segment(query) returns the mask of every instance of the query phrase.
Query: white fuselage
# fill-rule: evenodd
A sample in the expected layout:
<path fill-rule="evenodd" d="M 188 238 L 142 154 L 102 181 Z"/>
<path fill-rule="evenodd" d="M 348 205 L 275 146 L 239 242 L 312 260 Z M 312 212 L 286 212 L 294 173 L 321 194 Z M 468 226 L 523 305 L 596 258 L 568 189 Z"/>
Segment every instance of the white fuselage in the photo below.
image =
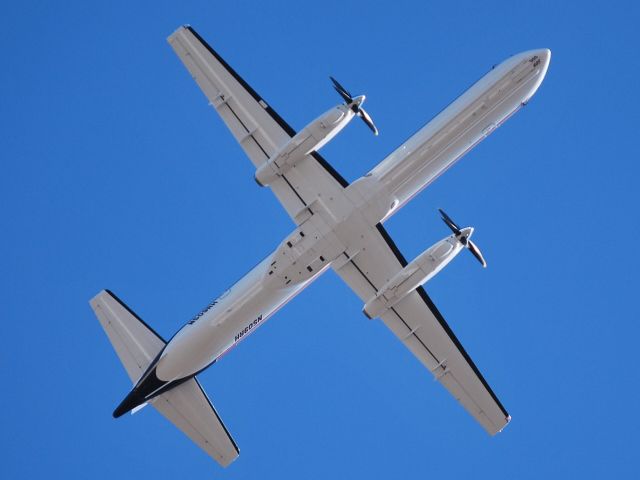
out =
<path fill-rule="evenodd" d="M 540 84 L 546 72 L 550 54 L 549 50 L 534 50 L 515 55 L 494 68 L 371 171 L 347 187 L 346 192 L 353 204 L 352 211 L 327 216 L 315 215 L 298 227 L 266 258 L 193 320 L 188 323 L 170 340 L 157 363 L 156 375 L 162 381 L 172 381 L 193 375 L 209 365 L 251 333 L 310 283 L 348 249 L 357 250 L 357 229 L 368 228 L 387 218 L 442 173 L 528 101 Z M 340 127 L 321 139 L 323 145 L 353 117 L 345 110 L 339 109 L 333 112 Z M 461 250 L 453 242 L 449 260 Z M 322 220 L 327 217 L 344 219 L 338 224 Z M 434 274 L 447 263 L 442 263 Z"/>

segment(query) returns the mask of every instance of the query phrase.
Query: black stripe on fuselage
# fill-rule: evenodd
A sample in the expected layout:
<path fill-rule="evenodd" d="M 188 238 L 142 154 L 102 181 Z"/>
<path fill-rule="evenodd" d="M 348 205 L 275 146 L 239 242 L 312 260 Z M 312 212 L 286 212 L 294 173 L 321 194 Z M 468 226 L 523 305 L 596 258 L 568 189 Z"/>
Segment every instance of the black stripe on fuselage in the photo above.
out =
<path fill-rule="evenodd" d="M 144 374 L 142 378 L 113 412 L 113 417 L 117 418 L 148 401 L 178 386 L 193 377 L 192 375 L 173 381 L 165 381 L 158 378 L 156 374 L 156 365 L 160 355 L 151 363 L 150 369 Z"/>

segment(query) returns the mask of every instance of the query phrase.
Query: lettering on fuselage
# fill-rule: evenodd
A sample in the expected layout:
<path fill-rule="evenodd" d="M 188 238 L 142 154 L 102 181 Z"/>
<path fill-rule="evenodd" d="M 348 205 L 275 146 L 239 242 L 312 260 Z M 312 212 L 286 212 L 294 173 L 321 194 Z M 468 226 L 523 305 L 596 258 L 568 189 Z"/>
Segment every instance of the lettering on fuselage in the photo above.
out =
<path fill-rule="evenodd" d="M 261 322 L 263 317 L 261 313 L 255 320 L 254 320 L 236 335 L 234 339 L 234 342 L 238 342 L 243 336 L 247 334 Z"/>
<path fill-rule="evenodd" d="M 218 299 L 216 299 L 208 305 L 205 309 L 200 312 L 188 322 L 189 325 L 193 324 L 196 321 L 206 313 L 218 303 Z"/>
<path fill-rule="evenodd" d="M 231 288 L 229 289 L 228 289 L 224 292 L 216 299 L 209 304 L 200 312 L 197 315 L 187 322 L 188 325 L 190 325 L 197 321 L 197 320 L 210 310 L 231 292 Z"/>

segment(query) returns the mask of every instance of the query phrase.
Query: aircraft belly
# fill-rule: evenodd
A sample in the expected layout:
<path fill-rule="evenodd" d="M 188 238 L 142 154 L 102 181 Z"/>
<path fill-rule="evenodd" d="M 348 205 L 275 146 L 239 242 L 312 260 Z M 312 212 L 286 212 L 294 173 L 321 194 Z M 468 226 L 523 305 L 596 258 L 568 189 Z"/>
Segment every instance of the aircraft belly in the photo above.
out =
<path fill-rule="evenodd" d="M 273 283 L 267 280 L 266 270 L 270 262 L 271 256 L 258 265 L 219 299 L 213 303 L 213 307 L 184 326 L 168 343 L 157 365 L 156 374 L 159 379 L 169 381 L 191 376 L 204 369 L 254 331 L 272 314 L 305 287 L 307 283 L 299 283 L 286 288 L 274 288 Z"/>

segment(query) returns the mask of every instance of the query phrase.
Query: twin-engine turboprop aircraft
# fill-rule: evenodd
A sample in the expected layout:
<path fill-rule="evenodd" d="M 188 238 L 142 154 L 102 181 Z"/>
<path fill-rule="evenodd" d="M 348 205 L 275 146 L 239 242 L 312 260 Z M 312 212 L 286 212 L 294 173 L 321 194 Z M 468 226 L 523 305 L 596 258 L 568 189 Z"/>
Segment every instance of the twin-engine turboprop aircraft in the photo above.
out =
<path fill-rule="evenodd" d="M 548 49 L 527 51 L 511 57 L 493 69 L 367 174 L 349 185 L 317 151 L 358 115 L 377 134 L 372 119 L 362 107 L 365 96 L 354 97 L 332 77 L 333 84 L 345 103 L 337 105 L 296 133 L 192 28 L 185 25 L 167 39 L 256 168 L 255 180 L 262 186 L 269 186 L 297 226 L 274 252 L 182 328 L 167 342 L 108 290 L 101 291 L 90 303 L 135 386 L 114 411 L 115 418 L 150 403 L 224 467 L 238 457 L 239 450 L 195 377 L 262 324 L 269 317 L 328 268 L 332 268 L 362 300 L 366 317 L 379 318 L 491 435 L 501 431 L 511 418 L 421 285 L 436 274 L 463 249 L 467 248 L 485 266 L 486 262 L 470 238 L 473 228 L 461 228 L 441 210 L 442 217 L 453 233 L 424 252 L 411 262 L 407 262 L 381 224 L 389 217 L 530 100 L 545 76 L 551 55 Z"/>

